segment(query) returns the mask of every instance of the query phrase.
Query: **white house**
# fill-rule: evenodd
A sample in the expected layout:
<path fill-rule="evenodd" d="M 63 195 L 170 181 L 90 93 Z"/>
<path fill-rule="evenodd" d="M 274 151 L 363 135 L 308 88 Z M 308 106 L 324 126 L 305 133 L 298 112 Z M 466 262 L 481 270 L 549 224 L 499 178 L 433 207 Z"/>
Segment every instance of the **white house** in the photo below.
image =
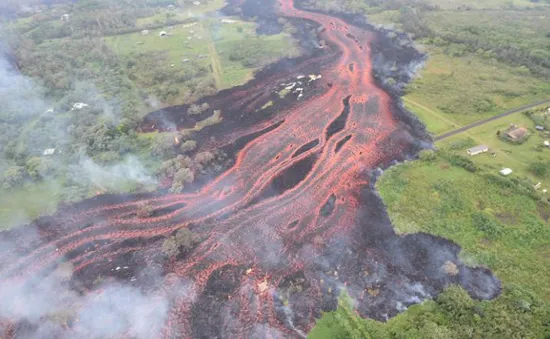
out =
<path fill-rule="evenodd" d="M 489 150 L 489 147 L 485 145 L 481 145 L 474 147 L 467 150 L 467 154 L 471 156 L 472 156 L 486 152 Z"/>
<path fill-rule="evenodd" d="M 503 168 L 500 172 L 501 175 L 506 176 L 507 176 L 513 172 L 514 171 L 509 168 Z"/>
<path fill-rule="evenodd" d="M 47 156 L 52 155 L 55 153 L 55 148 L 51 148 L 49 149 L 45 149 L 43 153 L 43 155 Z"/>
<path fill-rule="evenodd" d="M 161 31 L 159 34 L 160 37 L 163 37 L 168 35 L 169 34 L 165 31 Z"/>
<path fill-rule="evenodd" d="M 88 104 L 84 103 L 75 103 L 72 108 L 71 110 L 75 110 L 76 109 L 80 110 L 84 108 L 89 106 Z"/>
<path fill-rule="evenodd" d="M 149 34 L 149 30 L 142 30 L 141 32 L 141 36 L 142 34 L 144 36 Z"/>

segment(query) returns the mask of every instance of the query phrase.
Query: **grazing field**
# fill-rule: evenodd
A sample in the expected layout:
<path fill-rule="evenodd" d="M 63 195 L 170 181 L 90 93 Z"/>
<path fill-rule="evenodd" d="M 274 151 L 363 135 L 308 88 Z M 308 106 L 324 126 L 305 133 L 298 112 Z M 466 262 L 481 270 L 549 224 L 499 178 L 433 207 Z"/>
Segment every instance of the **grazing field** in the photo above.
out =
<path fill-rule="evenodd" d="M 217 91 L 242 84 L 251 79 L 254 72 L 263 66 L 282 57 L 296 56 L 299 51 L 289 34 L 283 33 L 266 36 L 256 34 L 256 23 L 230 19 L 229 23 L 224 23 L 219 19 L 208 18 L 193 22 L 164 27 L 149 31 L 147 35 L 136 33 L 107 37 L 108 44 L 120 57 L 124 59 L 138 86 L 149 93 L 159 95 L 171 105 L 189 102 L 188 95 L 174 95 L 175 92 L 181 94 L 195 90 L 205 83 L 214 82 Z M 163 76 L 164 81 L 152 82 L 151 80 Z M 169 86 L 170 94 L 162 96 Z M 161 32 L 168 34 L 163 37 L 159 36 Z"/>
<path fill-rule="evenodd" d="M 527 0 L 486 0 L 482 1 L 472 0 L 428 0 L 429 3 L 444 9 L 454 10 L 457 9 L 491 9 L 514 8 L 533 8 L 537 6 L 537 3 Z"/>
<path fill-rule="evenodd" d="M 156 8 L 156 14 L 146 17 L 137 19 L 135 24 L 139 27 L 148 27 L 151 25 L 168 24 L 171 22 L 184 20 L 192 18 L 199 18 L 204 16 L 211 12 L 221 9 L 225 4 L 225 0 L 211 0 L 207 2 L 202 1 L 200 5 L 196 6 L 196 5 L 191 6 L 177 7 L 171 10 L 167 8 Z"/>
<path fill-rule="evenodd" d="M 490 147 L 490 152 L 470 157 L 473 162 L 486 168 L 493 173 L 497 173 L 503 168 L 510 168 L 515 172 L 510 176 L 522 178 L 526 178 L 534 184 L 541 182 L 540 190 L 549 189 L 550 181 L 546 173 L 538 176 L 530 171 L 530 166 L 534 163 L 540 162 L 545 163 L 550 163 L 550 149 L 544 145 L 544 141 L 550 140 L 550 135 L 544 131 L 536 131 L 534 122 L 524 114 L 517 113 L 512 115 L 496 120 L 443 140 L 435 144 L 440 148 L 447 149 L 462 155 L 466 155 L 466 149 L 478 145 L 486 145 Z M 523 144 L 513 144 L 502 139 L 497 136 L 498 131 L 503 132 L 513 124 L 523 126 L 529 129 L 530 137 Z"/>
<path fill-rule="evenodd" d="M 542 99 L 550 97 L 550 83 L 519 72 L 512 67 L 497 61 L 482 58 L 474 55 L 470 56 L 452 57 L 445 54 L 437 47 L 430 47 L 428 51 L 429 57 L 424 69 L 420 71 L 419 76 L 409 86 L 407 94 L 404 98 L 406 106 L 422 120 L 427 126 L 428 131 L 435 135 L 443 133 L 496 114 Z"/>
<path fill-rule="evenodd" d="M 19 189 L 15 191 L 11 190 L 0 189 L 0 231 L 9 228 L 27 223 L 36 218 L 42 215 L 54 213 L 57 209 L 59 201 L 59 196 L 51 193 L 59 191 L 59 185 L 56 181 L 51 183 L 42 183 L 33 187 Z"/>

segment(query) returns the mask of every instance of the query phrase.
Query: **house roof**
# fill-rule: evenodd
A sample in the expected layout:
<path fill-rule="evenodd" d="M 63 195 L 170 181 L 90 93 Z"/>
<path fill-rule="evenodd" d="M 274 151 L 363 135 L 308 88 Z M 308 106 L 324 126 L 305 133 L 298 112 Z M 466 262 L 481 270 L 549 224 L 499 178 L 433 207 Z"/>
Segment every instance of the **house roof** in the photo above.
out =
<path fill-rule="evenodd" d="M 489 149 L 489 147 L 485 145 L 481 145 L 474 147 L 467 150 L 470 153 L 474 153 L 481 152 L 485 151 Z"/>
<path fill-rule="evenodd" d="M 527 133 L 527 129 L 523 127 L 519 127 L 507 132 L 506 134 L 510 137 L 514 139 L 519 139 L 524 137 Z"/>
<path fill-rule="evenodd" d="M 503 175 L 508 175 L 512 173 L 514 171 L 509 168 L 504 168 L 499 172 Z"/>

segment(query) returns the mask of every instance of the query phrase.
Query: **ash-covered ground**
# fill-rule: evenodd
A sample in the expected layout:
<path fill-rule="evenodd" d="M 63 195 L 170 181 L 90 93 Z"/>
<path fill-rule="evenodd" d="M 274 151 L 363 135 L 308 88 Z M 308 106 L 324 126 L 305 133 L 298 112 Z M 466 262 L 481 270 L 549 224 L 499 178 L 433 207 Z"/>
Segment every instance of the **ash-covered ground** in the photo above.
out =
<path fill-rule="evenodd" d="M 164 193 L 136 196 L 100 196 L 60 210 L 56 215 L 39 219 L 33 225 L 0 234 L 0 328 L 5 338 L 50 337 L 170 337 L 221 338 L 246 337 L 304 337 L 322 312 L 335 309 L 340 291 L 345 288 L 355 300 L 360 315 L 384 320 L 427 298 L 433 297 L 450 284 L 461 284 L 476 298 L 494 298 L 500 291 L 500 282 L 485 268 L 465 266 L 458 257 L 460 248 L 450 241 L 425 234 L 396 235 L 373 184 L 382 169 L 410 158 L 431 143 L 422 125 L 402 107 L 397 96 L 424 59 L 404 36 L 381 31 L 355 19 L 302 10 L 298 1 L 235 1 L 232 6 L 241 5 L 243 15 L 260 17 L 262 33 L 277 31 L 276 17 L 284 17 L 299 27 L 297 35 L 306 41 L 306 51 L 301 58 L 283 60 L 259 72 L 251 82 L 200 100 L 223 112 L 223 123 L 202 130 L 198 136 L 201 149 L 223 149 L 234 159 L 230 168 L 187 193 L 176 195 Z M 140 129 L 178 130 L 194 124 L 183 105 L 151 113 Z M 186 250 L 167 257 L 163 251 L 165 240 L 185 228 L 192 235 Z M 146 216 L 137 213 L 144 204 L 153 210 Z M 274 104 L 262 109 L 269 100 Z"/>

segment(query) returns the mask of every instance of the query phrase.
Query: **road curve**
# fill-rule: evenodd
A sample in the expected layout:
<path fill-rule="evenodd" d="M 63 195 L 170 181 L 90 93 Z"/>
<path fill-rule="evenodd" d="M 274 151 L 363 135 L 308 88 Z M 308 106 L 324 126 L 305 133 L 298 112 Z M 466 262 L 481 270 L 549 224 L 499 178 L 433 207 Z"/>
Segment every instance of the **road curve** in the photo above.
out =
<path fill-rule="evenodd" d="M 510 115 L 516 113 L 539 106 L 539 105 L 550 104 L 550 99 L 522 106 L 505 112 L 495 116 L 485 119 L 476 122 L 442 134 L 435 137 L 433 141 L 439 141 L 468 130 L 482 125 L 487 123 Z"/>

